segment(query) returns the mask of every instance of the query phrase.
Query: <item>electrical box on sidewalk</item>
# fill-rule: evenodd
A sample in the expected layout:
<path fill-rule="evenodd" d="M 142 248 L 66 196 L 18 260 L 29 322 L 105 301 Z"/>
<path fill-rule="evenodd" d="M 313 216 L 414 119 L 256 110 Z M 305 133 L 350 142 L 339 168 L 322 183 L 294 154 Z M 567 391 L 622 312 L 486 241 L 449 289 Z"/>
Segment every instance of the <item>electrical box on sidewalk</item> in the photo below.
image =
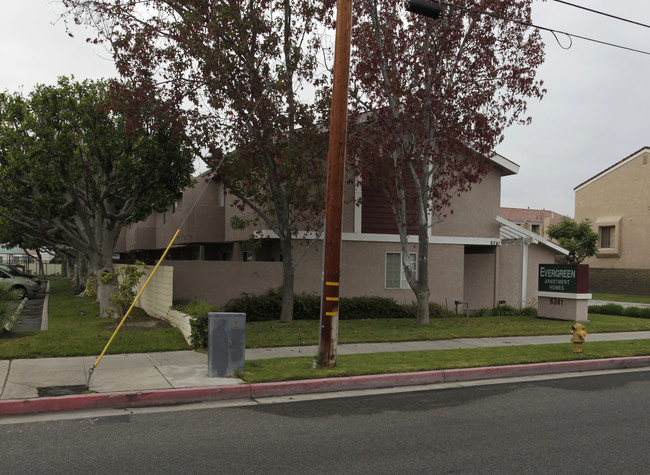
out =
<path fill-rule="evenodd" d="M 245 313 L 232 313 L 210 312 L 208 315 L 209 320 L 208 351 L 208 377 L 226 377 L 231 376 L 237 371 L 243 371 L 245 362 Z"/>

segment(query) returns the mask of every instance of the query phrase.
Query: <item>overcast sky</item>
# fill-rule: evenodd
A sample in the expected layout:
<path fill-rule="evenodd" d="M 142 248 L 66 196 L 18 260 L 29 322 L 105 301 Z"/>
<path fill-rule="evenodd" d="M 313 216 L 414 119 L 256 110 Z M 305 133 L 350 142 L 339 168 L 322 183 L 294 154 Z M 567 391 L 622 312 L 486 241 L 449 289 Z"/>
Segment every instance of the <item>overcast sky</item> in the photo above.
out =
<path fill-rule="evenodd" d="M 542 32 L 546 47 L 546 61 L 538 73 L 549 91 L 544 99 L 530 104 L 529 112 L 533 119 L 533 125 L 508 129 L 504 142 L 496 151 L 520 165 L 520 174 L 502 179 L 502 206 L 547 209 L 574 216 L 574 187 L 616 162 L 650 143 L 650 133 L 645 105 L 650 104 L 650 56 L 601 45 L 574 38 L 570 49 L 562 49 L 550 32 Z M 57 20 L 62 6 L 50 0 L 0 0 L 0 90 L 29 92 L 36 83 L 53 84 L 59 75 L 74 75 L 77 80 L 116 76 L 110 55 L 100 47 L 84 43 L 86 35 L 81 31 L 73 38 L 69 37 L 62 22 Z M 550 0 L 535 2 L 533 22 L 538 25 L 650 52 L 650 29 L 588 12 Z M 650 0 L 570 0 L 570 2 L 650 25 Z M 571 40 L 558 34 L 562 46 L 567 47 Z"/>

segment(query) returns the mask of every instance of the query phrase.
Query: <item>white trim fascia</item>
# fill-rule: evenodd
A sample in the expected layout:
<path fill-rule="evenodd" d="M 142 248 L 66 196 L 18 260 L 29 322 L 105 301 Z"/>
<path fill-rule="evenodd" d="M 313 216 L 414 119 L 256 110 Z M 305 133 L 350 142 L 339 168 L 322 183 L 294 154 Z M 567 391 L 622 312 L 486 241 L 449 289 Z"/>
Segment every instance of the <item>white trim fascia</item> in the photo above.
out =
<path fill-rule="evenodd" d="M 599 173 L 599 174 L 593 177 L 580 185 L 574 189 L 574 192 L 577 192 L 601 178 L 605 176 L 623 166 L 629 163 L 629 162 L 650 151 L 650 148 L 644 147 L 636 153 L 624 160 Z"/>
<path fill-rule="evenodd" d="M 523 239 L 527 240 L 529 244 L 542 244 L 564 255 L 568 255 L 569 251 L 543 237 L 516 224 L 498 215 L 496 219 L 498 223 L 509 231 L 508 239 L 504 239 L 504 242 L 512 242 L 511 239 Z"/>
<path fill-rule="evenodd" d="M 496 246 L 501 245 L 501 239 L 493 237 L 476 237 L 454 236 L 429 236 L 429 244 L 462 245 L 473 245 Z M 342 240 L 353 242 L 373 242 L 396 243 L 400 242 L 399 235 L 393 234 L 342 233 Z M 317 239 L 322 240 L 323 236 L 315 232 L 300 232 L 292 238 L 297 239 L 301 239 L 312 240 Z M 277 239 L 279 235 L 269 230 L 264 230 L 254 232 L 255 238 L 272 238 Z M 419 243 L 418 236 L 408 236 L 409 243 Z"/>
<path fill-rule="evenodd" d="M 555 298 L 564 298 L 576 300 L 588 300 L 592 299 L 592 293 L 572 293 L 554 292 L 538 291 L 537 293 L 538 297 Z"/>
<path fill-rule="evenodd" d="M 502 167 L 513 174 L 518 174 L 520 169 L 519 165 L 511 161 L 499 154 L 495 152 L 490 159 L 494 163 Z"/>
<path fill-rule="evenodd" d="M 501 244 L 500 238 L 480 237 L 448 236 L 429 236 L 429 244 L 465 245 L 475 245 L 496 246 Z M 370 234 L 342 233 L 342 239 L 346 241 L 361 242 L 375 242 L 396 243 L 400 242 L 399 235 L 387 234 Z M 419 243 L 418 236 L 408 236 L 409 243 Z"/>

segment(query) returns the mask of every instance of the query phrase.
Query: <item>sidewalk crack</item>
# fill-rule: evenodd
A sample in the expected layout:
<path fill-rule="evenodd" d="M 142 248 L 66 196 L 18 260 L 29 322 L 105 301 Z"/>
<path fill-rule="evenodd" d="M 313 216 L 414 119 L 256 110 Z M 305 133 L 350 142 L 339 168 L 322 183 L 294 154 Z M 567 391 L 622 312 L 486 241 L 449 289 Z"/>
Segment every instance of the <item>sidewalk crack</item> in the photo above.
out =
<path fill-rule="evenodd" d="M 0 392 L 0 399 L 1 399 L 7 384 L 11 368 L 11 365 L 13 360 L 9 360 L 9 361 L 6 374 L 3 382 L 1 391 Z"/>
<path fill-rule="evenodd" d="M 174 389 L 175 388 L 168 378 L 165 376 L 158 366 L 158 365 L 155 364 L 153 365 L 160 375 L 167 383 L 170 387 L 170 388 Z"/>

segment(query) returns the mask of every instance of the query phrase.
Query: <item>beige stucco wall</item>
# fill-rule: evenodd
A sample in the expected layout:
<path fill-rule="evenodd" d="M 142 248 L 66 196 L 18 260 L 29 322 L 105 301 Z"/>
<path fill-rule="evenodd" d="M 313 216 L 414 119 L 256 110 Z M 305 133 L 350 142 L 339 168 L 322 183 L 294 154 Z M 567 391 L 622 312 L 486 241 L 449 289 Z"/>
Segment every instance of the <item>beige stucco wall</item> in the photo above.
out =
<path fill-rule="evenodd" d="M 444 211 L 444 221 L 433 226 L 432 231 L 433 235 L 444 236 L 499 237 L 499 227 L 495 219 L 500 213 L 501 174 L 495 166 L 480 183 L 474 185 L 470 191 L 464 193 L 459 197 L 453 197 L 449 209 Z"/>
<path fill-rule="evenodd" d="M 575 213 L 577 222 L 589 217 L 593 224 L 593 229 L 598 233 L 598 225 L 616 224 L 618 241 L 616 251 L 602 252 L 584 262 L 595 268 L 650 268 L 650 247 L 648 241 L 650 234 L 650 154 L 647 150 L 577 191 L 575 197 Z"/>
<path fill-rule="evenodd" d="M 168 261 L 162 267 L 173 267 L 176 277 L 173 284 L 174 298 L 186 298 L 202 300 L 220 307 L 243 293 L 261 294 L 282 284 L 282 264 L 278 262 L 189 261 Z M 385 289 L 385 252 L 400 252 L 399 243 L 375 243 L 371 244 L 346 241 L 342 245 L 340 295 L 344 297 L 357 296 L 383 296 L 392 298 L 401 303 L 414 302 L 414 293 L 409 289 Z M 447 301 L 463 300 L 463 246 L 432 245 L 429 261 L 429 274 L 431 293 L 431 300 L 443 304 Z M 311 247 L 296 270 L 295 291 L 320 295 L 322 264 L 322 245 Z"/>
<path fill-rule="evenodd" d="M 522 251 L 521 242 L 514 244 L 505 244 L 499 247 L 499 262 L 497 286 L 497 301 L 504 301 L 510 306 L 518 307 L 521 293 L 521 269 Z M 550 248 L 539 244 L 529 244 L 528 249 L 528 259 L 526 279 L 526 291 L 525 306 L 537 306 L 538 270 L 539 264 L 554 264 L 557 252 Z"/>

